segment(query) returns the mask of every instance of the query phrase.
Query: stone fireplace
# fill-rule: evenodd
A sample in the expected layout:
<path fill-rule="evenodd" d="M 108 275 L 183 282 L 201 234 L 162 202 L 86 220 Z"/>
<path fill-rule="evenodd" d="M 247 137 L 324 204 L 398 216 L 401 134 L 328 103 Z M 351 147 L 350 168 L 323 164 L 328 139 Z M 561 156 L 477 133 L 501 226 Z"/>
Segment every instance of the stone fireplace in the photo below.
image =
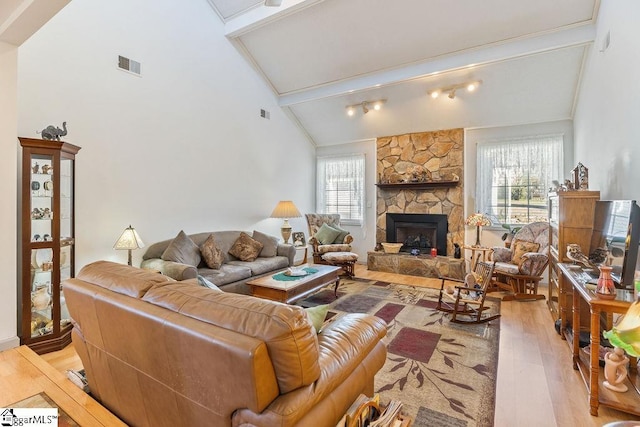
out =
<path fill-rule="evenodd" d="M 462 277 L 465 271 L 464 260 L 453 258 L 454 242 L 462 246 L 464 242 L 464 208 L 463 204 L 464 170 L 463 163 L 464 133 L 462 128 L 382 137 L 377 139 L 377 168 L 378 184 L 376 214 L 376 243 L 387 242 L 407 243 L 400 254 L 385 254 L 381 252 L 368 252 L 368 269 L 431 277 L 446 275 L 453 277 Z M 416 182 L 415 169 L 425 169 L 428 173 Z M 413 256 L 408 253 L 414 245 L 421 249 L 421 255 Z M 414 218 L 420 220 L 430 218 L 431 225 L 415 224 Z M 437 249 L 438 257 L 427 256 L 434 245 Z"/>
<path fill-rule="evenodd" d="M 438 254 L 446 255 L 447 249 L 447 239 L 448 225 L 447 216 L 442 214 L 401 214 L 387 213 L 386 226 L 386 242 L 403 243 L 400 252 L 410 252 L 414 249 L 418 249 L 422 254 L 430 253 L 432 248 L 436 248 Z"/>
<path fill-rule="evenodd" d="M 391 186 L 383 188 L 379 187 L 377 193 L 377 206 L 376 243 L 387 242 L 387 214 L 419 214 L 446 215 L 448 224 L 447 228 L 446 251 L 437 251 L 439 255 L 453 256 L 453 243 L 464 244 L 464 215 L 463 198 L 464 178 L 463 157 L 464 137 L 463 128 L 437 131 L 417 133 L 377 138 L 377 171 L 378 179 L 394 183 L 403 183 L 409 180 L 409 171 L 416 166 L 421 166 L 430 172 L 432 181 L 447 179 L 459 181 L 453 185 L 414 185 L 410 182 L 406 185 Z"/>

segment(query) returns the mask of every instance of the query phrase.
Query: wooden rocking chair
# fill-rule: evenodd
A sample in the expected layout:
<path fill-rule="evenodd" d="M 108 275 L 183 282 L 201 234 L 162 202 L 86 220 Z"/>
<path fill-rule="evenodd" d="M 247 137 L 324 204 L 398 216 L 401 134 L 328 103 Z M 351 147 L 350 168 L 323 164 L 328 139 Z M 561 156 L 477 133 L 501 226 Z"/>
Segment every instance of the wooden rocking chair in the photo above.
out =
<path fill-rule="evenodd" d="M 441 311 L 447 312 L 452 314 L 451 322 L 460 323 L 481 323 L 490 321 L 499 318 L 500 314 L 488 316 L 483 316 L 484 311 L 490 308 L 485 306 L 485 298 L 491 283 L 495 264 L 479 261 L 476 266 L 474 273 L 477 282 L 477 286 L 473 287 L 464 286 L 465 282 L 462 280 L 446 277 L 440 277 L 442 280 L 437 307 L 436 308 Z M 447 286 L 445 282 L 455 282 L 463 285 Z M 469 320 L 459 318 L 459 316 L 468 316 Z"/>

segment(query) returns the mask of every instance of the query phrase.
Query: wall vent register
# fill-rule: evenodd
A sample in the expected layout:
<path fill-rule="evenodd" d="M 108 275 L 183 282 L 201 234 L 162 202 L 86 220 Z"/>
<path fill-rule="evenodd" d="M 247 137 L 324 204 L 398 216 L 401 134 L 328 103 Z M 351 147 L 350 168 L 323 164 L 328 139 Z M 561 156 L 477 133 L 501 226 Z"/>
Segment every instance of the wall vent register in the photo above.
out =
<path fill-rule="evenodd" d="M 141 74 L 141 66 L 140 62 L 132 60 L 128 58 L 118 55 L 118 67 L 123 70 L 139 75 Z"/>

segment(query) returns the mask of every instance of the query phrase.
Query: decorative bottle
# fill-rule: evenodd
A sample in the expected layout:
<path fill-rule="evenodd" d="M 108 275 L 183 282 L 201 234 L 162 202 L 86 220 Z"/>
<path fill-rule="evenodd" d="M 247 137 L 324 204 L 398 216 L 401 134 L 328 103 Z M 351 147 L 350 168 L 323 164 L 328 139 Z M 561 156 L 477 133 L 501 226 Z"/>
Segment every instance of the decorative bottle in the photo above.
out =
<path fill-rule="evenodd" d="M 596 296 L 603 299 L 616 299 L 616 290 L 614 282 L 611 276 L 612 266 L 601 265 L 599 266 L 600 274 L 598 280 L 596 291 Z"/>

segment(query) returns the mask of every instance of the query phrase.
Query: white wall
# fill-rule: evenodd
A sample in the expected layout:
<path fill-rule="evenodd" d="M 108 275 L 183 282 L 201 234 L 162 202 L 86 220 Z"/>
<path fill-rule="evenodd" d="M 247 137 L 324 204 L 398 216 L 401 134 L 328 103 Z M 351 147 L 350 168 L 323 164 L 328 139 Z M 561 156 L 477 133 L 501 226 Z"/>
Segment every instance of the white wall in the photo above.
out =
<path fill-rule="evenodd" d="M 633 0 L 602 0 L 597 25 L 597 39 L 590 51 L 583 78 L 575 119 L 575 158 L 589 168 L 590 188 L 601 191 L 601 199 L 631 199 L 640 200 L 640 136 L 639 117 L 640 113 L 640 28 L 637 24 L 640 19 L 640 2 Z M 611 32 L 609 48 L 601 52 L 607 32 Z"/>
<path fill-rule="evenodd" d="M 0 156 L 0 192 L 4 201 L 0 205 L 0 221 L 2 232 L 0 242 L 0 351 L 18 345 L 16 336 L 17 326 L 17 258 L 16 245 L 17 239 L 17 217 L 16 213 L 17 187 L 16 181 L 17 171 L 17 160 L 15 154 L 17 150 L 18 143 L 16 139 L 17 119 L 17 87 L 16 82 L 18 58 L 18 47 L 0 41 L 0 99 L 0 152 L 4 154 Z"/>
<path fill-rule="evenodd" d="M 479 142 L 536 135 L 555 134 L 560 133 L 564 135 L 564 175 L 568 178 L 569 173 L 575 166 L 573 158 L 573 123 L 569 120 L 504 127 L 473 129 L 465 130 L 465 173 L 465 218 L 476 210 L 475 196 L 476 192 L 477 146 Z M 506 230 L 502 227 L 484 228 L 482 232 L 482 245 L 490 247 L 503 245 L 501 237 Z M 465 238 L 466 244 L 474 244 L 476 235 L 474 227 L 467 227 Z"/>
<path fill-rule="evenodd" d="M 376 194 L 377 188 L 375 185 L 376 181 L 376 141 L 374 139 L 363 141 L 329 146 L 317 147 L 317 153 L 318 157 L 355 154 L 365 153 L 365 186 L 366 190 L 365 215 L 365 220 L 364 227 L 354 226 L 344 226 L 344 229 L 349 231 L 354 238 L 352 245 L 352 251 L 359 255 L 358 263 L 363 264 L 367 264 L 367 251 L 374 251 L 376 232 Z M 307 231 L 304 235 L 308 235 Z"/>
<path fill-rule="evenodd" d="M 280 236 L 281 220 L 267 218 L 279 200 L 292 199 L 303 212 L 314 206 L 314 177 L 315 149 L 277 106 L 275 96 L 224 37 L 222 23 L 205 0 L 184 2 L 166 0 L 73 1 L 20 48 L 18 85 L 19 105 L 18 135 L 34 137 L 44 126 L 68 121 L 69 133 L 65 140 L 82 147 L 77 157 L 76 218 L 77 252 L 76 269 L 99 258 L 126 263 L 126 253 L 111 249 L 123 229 L 131 223 L 147 244 L 172 237 L 183 228 L 187 233 L 226 229 L 259 230 Z M 142 78 L 117 69 L 118 54 L 142 62 Z M 307 228 L 302 217 L 291 221 L 294 230 Z M 271 112 L 270 121 L 258 117 L 261 107 Z M 134 251 L 134 265 L 138 265 L 144 250 Z"/>

